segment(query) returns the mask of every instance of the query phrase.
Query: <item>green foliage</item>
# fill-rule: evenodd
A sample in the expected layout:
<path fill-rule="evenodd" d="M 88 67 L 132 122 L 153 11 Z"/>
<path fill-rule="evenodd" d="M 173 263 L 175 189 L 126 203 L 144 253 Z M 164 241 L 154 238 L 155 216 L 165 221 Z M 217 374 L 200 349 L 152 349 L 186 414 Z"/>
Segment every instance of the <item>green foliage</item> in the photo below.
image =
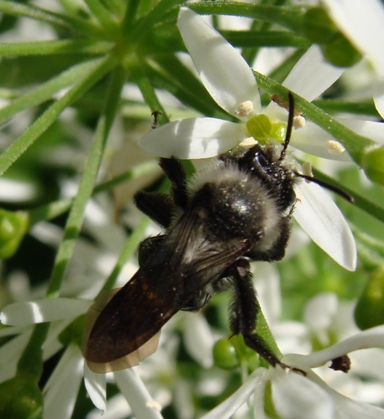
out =
<path fill-rule="evenodd" d="M 177 13 L 181 5 L 186 5 L 198 13 L 215 15 L 218 30 L 252 63 L 262 47 L 291 47 L 295 51 L 268 76 L 255 72 L 255 79 L 266 95 L 286 96 L 287 90 L 281 83 L 302 54 L 314 43 L 319 44 L 326 60 L 337 66 L 352 66 L 362 57 L 332 22 L 323 7 L 293 6 L 288 2 L 267 0 L 256 4 L 235 1 L 129 0 L 87 0 L 83 2 L 57 1 L 55 11 L 38 7 L 29 2 L 0 0 L 0 34 L 12 36 L 23 22 L 34 22 L 42 33 L 48 32 L 50 40 L 21 39 L 0 43 L 0 98 L 5 104 L 0 110 L 0 122 L 6 139 L 1 142 L 0 173 L 4 179 L 25 179 L 36 188 L 33 196 L 1 202 L 0 219 L 0 256 L 4 261 L 5 276 L 16 269 L 24 270 L 23 261 L 32 258 L 36 264 L 52 265 L 50 278 L 39 278 L 39 283 L 45 281 L 47 298 L 56 298 L 61 295 L 63 284 L 77 269 L 71 264 L 80 240 L 103 247 L 84 225 L 86 206 L 100 195 L 109 199 L 113 221 L 120 222 L 121 211 L 126 202 L 114 201 L 116 190 L 123 184 L 130 192 L 129 201 L 138 187 L 150 186 L 151 190 L 164 191 L 168 185 L 157 181 L 157 162 L 146 162 L 132 143 L 151 126 L 151 112 L 161 111 L 160 125 L 181 116 L 205 115 L 230 120 L 234 119 L 217 106 L 195 74 L 179 55 L 186 50 L 176 26 Z M 373 183 L 383 185 L 383 149 L 371 139 L 358 134 L 342 124 L 331 115 L 346 112 L 354 116 L 368 115 L 372 118 L 379 118 L 371 100 L 344 101 L 345 86 L 340 81 L 326 98 L 311 104 L 298 96 L 295 102 L 297 111 L 329 133 L 345 147 L 355 163 L 354 167 L 329 179 L 317 171 L 315 176 L 342 188 L 355 197 L 355 207 L 340 203 L 347 218 L 353 222 L 362 262 L 357 273 L 346 273 L 313 245 L 306 247 L 294 257 L 281 263 L 279 267 L 282 278 L 284 317 L 300 319 L 309 297 L 329 290 L 346 300 L 356 299 L 362 291 L 355 313 L 356 322 L 362 329 L 383 323 L 383 273 L 384 253 L 380 237 L 383 231 L 384 201 L 381 188 L 363 184 L 358 173 L 359 166 Z M 42 346 L 48 335 L 48 323 L 36 327 L 20 359 L 15 377 L 0 384 L 0 418 L 42 418 L 43 397 L 37 385 L 43 370 Z M 218 340 L 213 349 L 214 362 L 230 378 L 223 395 L 215 397 L 215 404 L 234 391 L 234 383 L 238 385 L 238 370 L 249 372 L 259 366 L 259 362 L 240 337 Z M 64 230 L 53 260 L 47 260 L 47 252 L 36 257 L 34 246 L 23 247 L 32 236 L 30 228 L 48 220 Z M 121 250 L 114 267 L 99 288 L 106 289 L 113 287 L 126 262 L 135 252 L 146 231 L 149 222 L 145 218 L 126 227 L 129 236 Z M 118 154 L 113 126 L 116 120 L 125 128 L 123 144 L 129 144 L 133 164 L 116 172 L 111 154 Z M 281 142 L 285 135 L 285 126 L 277 125 L 260 115 L 250 120 L 248 129 L 261 141 L 260 132 Z M 79 317 L 62 331 L 58 339 L 65 346 L 75 343 L 80 346 L 83 318 Z M 251 30 L 228 30 L 220 27 L 220 16 L 238 16 L 252 19 Z M 195 373 L 189 379 L 193 382 L 195 410 L 203 409 L 207 400 L 199 399 L 197 384 L 204 370 L 194 365 L 184 369 Z M 277 354 L 278 348 L 262 314 L 258 319 L 258 330 Z M 225 305 L 220 298 L 212 304 L 220 305 L 216 326 L 225 334 Z M 64 199 L 64 181 L 77 185 L 76 193 Z M 169 107 L 163 90 L 183 105 Z M 133 86 L 140 92 L 143 99 L 125 91 Z M 183 365 L 167 377 L 183 376 Z M 269 391 L 270 416 L 275 417 Z M 87 271 L 74 279 L 80 283 Z M 191 162 L 186 162 L 187 172 L 191 173 Z M 368 283 L 363 291 L 363 283 L 368 276 Z"/>

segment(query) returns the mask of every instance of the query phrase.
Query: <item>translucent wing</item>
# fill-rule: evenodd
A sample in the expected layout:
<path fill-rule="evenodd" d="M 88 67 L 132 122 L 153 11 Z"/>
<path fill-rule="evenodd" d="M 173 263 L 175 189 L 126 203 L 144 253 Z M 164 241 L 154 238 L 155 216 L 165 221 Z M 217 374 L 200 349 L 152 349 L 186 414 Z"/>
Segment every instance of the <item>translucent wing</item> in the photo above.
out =
<path fill-rule="evenodd" d="M 154 339 L 164 324 L 178 311 L 185 306 L 190 299 L 210 282 L 220 277 L 226 269 L 249 249 L 246 241 L 236 240 L 219 243 L 207 242 L 204 222 L 191 209 L 170 230 L 162 243 L 144 265 L 124 287 L 117 292 L 101 311 L 100 305 L 90 309 L 91 315 L 98 316 L 96 321 L 87 320 L 94 325 L 89 327 L 83 352 L 91 369 L 97 372 L 126 368 L 137 364 L 156 350 L 158 337 Z"/>

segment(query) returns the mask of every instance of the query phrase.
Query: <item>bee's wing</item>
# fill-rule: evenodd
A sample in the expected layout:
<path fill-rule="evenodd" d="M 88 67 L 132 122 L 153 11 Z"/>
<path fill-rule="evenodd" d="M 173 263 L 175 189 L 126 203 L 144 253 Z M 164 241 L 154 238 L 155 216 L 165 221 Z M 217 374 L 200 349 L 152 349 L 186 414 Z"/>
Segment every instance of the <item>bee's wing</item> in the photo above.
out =
<path fill-rule="evenodd" d="M 243 241 L 227 242 L 213 245 L 205 239 L 205 227 L 193 213 L 184 215 L 167 234 L 163 242 L 148 261 L 134 276 L 105 306 L 100 313 L 101 308 L 93 307 L 89 310 L 98 316 L 88 328 L 92 329 L 85 338 L 84 355 L 91 369 L 97 372 L 120 369 L 136 365 L 156 350 L 157 342 L 151 343 L 151 339 L 155 337 L 166 322 L 187 303 L 189 299 L 211 281 L 217 278 L 239 257 L 247 251 L 247 244 Z"/>

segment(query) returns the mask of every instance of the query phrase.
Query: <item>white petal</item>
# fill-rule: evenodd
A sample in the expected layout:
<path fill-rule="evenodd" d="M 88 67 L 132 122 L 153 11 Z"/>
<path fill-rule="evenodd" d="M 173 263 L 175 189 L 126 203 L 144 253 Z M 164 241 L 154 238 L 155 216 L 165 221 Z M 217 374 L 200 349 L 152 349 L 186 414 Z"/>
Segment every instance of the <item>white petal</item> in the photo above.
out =
<path fill-rule="evenodd" d="M 256 113 L 260 113 L 261 109 L 259 94 L 255 78 L 252 71 L 246 62 L 237 50 L 230 45 L 219 33 L 209 25 L 198 15 L 187 8 L 181 8 L 179 14 L 178 21 L 178 25 L 181 35 L 194 63 L 202 82 L 215 101 L 224 109 L 229 113 L 233 114 L 241 103 L 249 100 L 253 102 L 254 110 Z"/>
<path fill-rule="evenodd" d="M 70 317 L 75 317 L 86 312 L 92 303 L 90 301 L 70 299 L 68 298 L 60 298 L 56 299 L 49 299 L 23 303 L 16 303 L 9 305 L 3 309 L 0 315 L 0 319 L 1 323 L 9 325 L 20 325 L 31 324 L 54 321 Z"/>
<path fill-rule="evenodd" d="M 362 53 L 367 54 L 369 59 L 371 59 L 376 69 L 380 75 L 384 75 L 384 57 L 382 47 L 382 40 L 384 37 L 384 8 L 382 3 L 378 0 L 368 0 L 364 1 L 358 0 L 323 0 L 328 9 L 331 17 L 339 28 Z"/>
<path fill-rule="evenodd" d="M 72 417 L 73 410 L 77 397 L 83 374 L 83 367 L 84 361 L 79 348 L 74 345 L 70 345 L 65 352 L 55 370 L 48 381 L 44 390 L 45 395 L 44 412 L 43 419 L 68 419 Z"/>
<path fill-rule="evenodd" d="M 314 331 L 319 332 L 328 328 L 330 328 L 334 317 L 337 311 L 338 305 L 338 301 L 337 296 L 333 293 L 329 292 L 319 294 L 312 298 L 308 303 L 305 308 L 304 315 L 304 319 L 305 323 L 309 325 Z"/>
<path fill-rule="evenodd" d="M 312 155 L 332 160 L 343 161 L 347 161 L 351 162 L 352 160 L 347 151 L 337 154 L 333 154 L 328 151 L 327 142 L 334 139 L 331 135 L 315 124 L 308 120 L 304 128 L 293 130 L 291 142 L 291 146 Z"/>
<path fill-rule="evenodd" d="M 244 125 L 213 118 L 192 118 L 172 122 L 152 130 L 139 140 L 139 145 L 146 151 L 157 156 L 169 158 L 173 156 L 182 159 L 197 159 L 213 157 L 225 152 L 239 144 L 246 136 L 244 130 Z"/>
<path fill-rule="evenodd" d="M 188 352 L 194 359 L 206 368 L 213 366 L 213 359 L 212 350 L 214 342 L 211 329 L 208 324 L 204 316 L 200 313 L 195 313 L 194 315 L 190 315 L 190 313 L 186 313 L 184 319 L 183 336 L 185 341 L 185 345 Z"/>
<path fill-rule="evenodd" d="M 380 145 L 384 145 L 384 124 L 380 122 L 370 121 L 357 119 L 347 118 L 338 118 L 339 121 L 352 130 L 361 135 L 370 138 L 376 142 Z"/>
<path fill-rule="evenodd" d="M 299 374 L 288 372 L 276 377 L 272 382 L 272 395 L 274 406 L 281 419 L 331 419 L 335 418 L 335 413 L 332 399 L 325 391 L 314 383 Z"/>
<path fill-rule="evenodd" d="M 312 45 L 296 64 L 284 81 L 283 85 L 304 98 L 310 102 L 319 96 L 337 80 L 341 76 L 344 71 L 344 69 L 336 67 L 325 61 L 318 45 Z"/>
<path fill-rule="evenodd" d="M 380 77 L 376 82 L 374 85 L 373 90 L 373 97 L 375 105 L 376 108 L 380 115 L 384 118 L 384 77 Z"/>
<path fill-rule="evenodd" d="M 93 403 L 97 409 L 101 410 L 101 414 L 105 413 L 106 407 L 106 374 L 96 374 L 90 370 L 86 363 L 84 363 L 84 383 L 87 391 Z"/>
<path fill-rule="evenodd" d="M 378 407 L 370 405 L 366 403 L 361 402 L 350 399 L 340 394 L 336 393 L 334 396 L 335 399 L 336 417 L 342 419 L 346 418 L 349 419 L 382 419 L 384 416 L 384 410 Z"/>
<path fill-rule="evenodd" d="M 259 378 L 265 376 L 266 372 L 265 368 L 260 368 L 254 372 L 248 379 L 239 389 L 223 402 L 201 418 L 202 419 L 227 419 L 231 417 L 248 399 L 254 390 L 255 386 L 260 387 L 261 385 L 262 392 L 264 395 L 265 380 L 261 380 L 264 382 L 258 384 Z"/>
<path fill-rule="evenodd" d="M 356 267 L 356 262 L 357 258 L 355 241 L 350 229 L 344 217 L 327 192 L 323 190 L 320 186 L 313 183 L 300 182 L 295 189 L 297 200 L 294 215 L 296 220 L 317 245 L 321 248 L 338 263 L 345 268 L 353 271 Z"/>
<path fill-rule="evenodd" d="M 114 373 L 116 383 L 122 393 L 128 402 L 137 419 L 161 419 L 163 418 L 155 403 L 141 380 L 137 375 L 133 369 L 128 369 Z"/>
<path fill-rule="evenodd" d="M 268 324 L 276 324 L 280 318 L 281 312 L 281 301 L 280 278 L 280 274 L 276 265 L 266 262 L 254 262 L 252 266 L 254 273 L 254 279 L 255 287 L 257 290 L 259 302 Z"/>
<path fill-rule="evenodd" d="M 359 333 L 326 349 L 307 355 L 295 355 L 293 356 L 303 360 L 306 365 L 313 368 L 323 365 L 328 361 L 349 353 L 357 350 L 377 347 L 384 348 L 384 326 L 378 326 Z M 290 362 L 288 357 L 284 357 L 284 362 Z"/>
<path fill-rule="evenodd" d="M 0 348 L 0 383 L 11 378 L 15 376 L 16 372 L 17 365 L 21 355 L 25 348 L 30 338 L 32 332 L 32 328 L 29 328 L 29 330 L 14 338 L 7 342 L 2 346 Z"/>

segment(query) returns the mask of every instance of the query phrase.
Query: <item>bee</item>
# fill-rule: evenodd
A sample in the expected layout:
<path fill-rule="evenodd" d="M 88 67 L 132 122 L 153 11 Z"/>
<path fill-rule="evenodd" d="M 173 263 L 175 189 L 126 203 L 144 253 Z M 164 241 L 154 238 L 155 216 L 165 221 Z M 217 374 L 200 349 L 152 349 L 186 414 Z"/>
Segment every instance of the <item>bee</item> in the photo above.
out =
<path fill-rule="evenodd" d="M 233 299 L 230 308 L 229 327 L 233 335 L 242 335 L 246 345 L 254 350 L 273 366 L 280 365 L 284 366 L 257 331 L 256 317 L 260 309 L 252 281 L 250 261 L 278 261 L 284 257 L 290 234 L 290 220 L 293 213 L 296 199 L 294 188 L 300 177 L 309 178 L 296 172 L 296 163 L 287 153 L 292 127 L 294 103 L 291 93 L 289 97 L 290 107 L 285 144 L 256 145 L 246 150 L 221 155 L 201 171 L 188 183 L 181 163 L 175 158 L 160 158 L 160 166 L 171 182 L 171 194 L 140 192 L 135 195 L 136 207 L 165 229 L 163 234 L 145 239 L 139 246 L 138 252 L 140 268 L 130 281 L 107 302 L 103 301 L 90 310 L 97 318 L 87 334 L 83 352 L 90 368 L 97 372 L 120 369 L 136 365 L 156 349 L 159 332 L 166 322 L 179 311 L 197 311 L 204 308 L 214 294 L 232 289 Z"/>

